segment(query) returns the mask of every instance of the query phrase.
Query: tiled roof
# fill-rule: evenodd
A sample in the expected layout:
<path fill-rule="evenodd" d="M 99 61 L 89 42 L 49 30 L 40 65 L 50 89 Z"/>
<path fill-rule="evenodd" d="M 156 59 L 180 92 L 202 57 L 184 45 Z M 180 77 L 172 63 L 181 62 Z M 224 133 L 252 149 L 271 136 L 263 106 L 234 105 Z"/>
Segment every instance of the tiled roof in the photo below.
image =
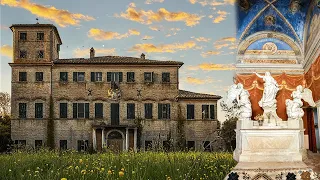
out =
<path fill-rule="evenodd" d="M 178 99 L 221 99 L 222 97 L 218 95 L 205 94 L 201 93 L 197 93 L 183 90 L 179 90 L 179 94 Z"/>
<path fill-rule="evenodd" d="M 82 58 L 62 59 L 58 59 L 53 62 L 56 64 L 141 64 L 141 65 L 145 64 L 164 65 L 177 65 L 182 66 L 183 64 L 183 62 L 175 61 L 166 61 L 152 60 L 140 58 L 133 57 L 113 56 L 102 56 L 100 57 L 86 58 Z"/>
<path fill-rule="evenodd" d="M 55 32 L 57 35 L 61 45 L 62 43 L 62 42 L 58 31 L 56 27 L 57 26 L 55 26 L 52 24 L 43 24 L 37 23 L 35 24 L 12 24 L 9 28 L 12 30 L 13 27 L 50 27 L 54 28 Z"/>

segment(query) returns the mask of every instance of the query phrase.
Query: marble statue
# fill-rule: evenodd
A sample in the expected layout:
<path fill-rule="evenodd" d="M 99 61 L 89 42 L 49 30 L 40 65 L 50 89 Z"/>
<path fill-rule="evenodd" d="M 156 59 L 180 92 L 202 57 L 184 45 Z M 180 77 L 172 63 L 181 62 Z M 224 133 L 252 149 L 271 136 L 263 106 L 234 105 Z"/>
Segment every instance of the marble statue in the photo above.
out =
<path fill-rule="evenodd" d="M 295 91 L 292 92 L 291 96 L 293 99 L 294 100 L 287 99 L 286 102 L 286 109 L 288 117 L 288 120 L 301 120 L 304 114 L 304 112 L 301 107 L 303 106 L 303 103 L 301 99 L 309 103 L 310 106 L 314 106 L 316 105 L 313 99 L 311 90 L 307 88 L 303 88 L 300 84 L 299 86 L 297 86 Z"/>
<path fill-rule="evenodd" d="M 236 84 L 231 85 L 227 93 L 227 97 L 226 101 L 222 101 L 220 105 L 225 112 L 226 110 L 226 115 L 227 119 L 233 118 L 246 119 L 251 119 L 252 111 L 251 107 L 251 103 L 249 99 L 249 94 L 247 90 L 243 89 L 243 85 L 240 83 Z"/>
<path fill-rule="evenodd" d="M 266 72 L 264 76 L 261 75 L 257 73 L 255 73 L 258 77 L 263 79 L 264 81 L 264 89 L 262 98 L 259 102 L 259 106 L 263 108 L 264 112 L 263 115 L 264 119 L 264 123 L 266 124 L 275 126 L 276 125 L 276 121 L 282 121 L 282 119 L 278 117 L 277 113 L 276 112 L 277 106 L 277 102 L 276 97 L 279 90 L 279 86 L 276 81 L 271 75 L 270 72 Z"/>

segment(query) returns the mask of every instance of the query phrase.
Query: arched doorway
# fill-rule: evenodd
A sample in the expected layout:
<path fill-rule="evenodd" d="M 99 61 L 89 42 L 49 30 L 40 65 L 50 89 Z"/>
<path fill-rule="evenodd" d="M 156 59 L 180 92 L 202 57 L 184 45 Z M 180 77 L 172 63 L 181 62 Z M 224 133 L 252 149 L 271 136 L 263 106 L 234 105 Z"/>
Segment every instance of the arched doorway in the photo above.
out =
<path fill-rule="evenodd" d="M 107 145 L 108 149 L 109 149 L 114 152 L 119 152 L 123 151 L 124 145 L 124 136 L 122 132 L 118 130 L 110 130 L 112 131 L 108 132 L 106 138 L 107 136 Z"/>

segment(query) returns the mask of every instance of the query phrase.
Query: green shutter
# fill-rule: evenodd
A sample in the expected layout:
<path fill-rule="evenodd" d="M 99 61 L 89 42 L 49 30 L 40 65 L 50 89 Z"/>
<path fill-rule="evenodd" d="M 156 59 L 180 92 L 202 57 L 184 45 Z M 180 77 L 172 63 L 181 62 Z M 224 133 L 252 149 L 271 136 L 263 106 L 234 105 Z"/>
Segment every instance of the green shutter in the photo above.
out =
<path fill-rule="evenodd" d="M 77 103 L 73 103 L 73 118 L 75 118 L 76 120 L 77 116 Z"/>
<path fill-rule="evenodd" d="M 123 80 L 123 73 L 121 72 L 119 72 L 119 82 L 122 82 Z"/>
<path fill-rule="evenodd" d="M 85 118 L 89 118 L 89 103 L 85 103 Z"/>
<path fill-rule="evenodd" d="M 162 119 L 162 104 L 158 104 L 158 119 Z"/>
<path fill-rule="evenodd" d="M 107 82 L 111 82 L 111 72 L 107 72 Z"/>
<path fill-rule="evenodd" d="M 77 82 L 77 72 L 73 72 L 73 81 L 76 82 Z"/>
<path fill-rule="evenodd" d="M 210 119 L 215 119 L 215 112 L 214 105 L 210 105 Z"/>
<path fill-rule="evenodd" d="M 91 82 L 95 82 L 95 72 L 91 72 Z"/>

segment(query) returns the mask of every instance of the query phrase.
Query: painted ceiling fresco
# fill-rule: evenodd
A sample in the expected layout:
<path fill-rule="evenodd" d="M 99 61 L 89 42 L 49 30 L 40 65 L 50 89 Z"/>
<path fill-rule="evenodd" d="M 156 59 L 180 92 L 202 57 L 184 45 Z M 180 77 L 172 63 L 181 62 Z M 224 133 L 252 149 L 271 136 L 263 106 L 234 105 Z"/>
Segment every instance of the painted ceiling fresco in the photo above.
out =
<path fill-rule="evenodd" d="M 313 38 L 317 30 L 318 32 L 320 28 L 320 0 L 316 1 L 313 1 L 312 4 L 313 8 L 311 10 L 310 14 L 310 18 L 308 22 L 307 36 L 307 40 L 309 40 L 309 38 Z"/>
<path fill-rule="evenodd" d="M 300 44 L 303 42 L 303 38 L 304 24 L 306 20 L 306 15 L 310 4 L 310 0 L 240 0 L 237 9 L 238 13 L 238 17 L 237 28 L 238 28 L 237 37 L 240 41 L 253 34 L 260 31 L 270 31 L 283 33 L 291 37 L 292 39 Z"/>
<path fill-rule="evenodd" d="M 248 50 L 262 50 L 264 45 L 269 42 L 273 42 L 277 47 L 278 50 L 292 50 L 292 48 L 286 43 L 280 40 L 273 38 L 263 38 L 265 39 L 261 39 L 256 41 L 251 44 L 250 45 L 247 49 Z"/>

